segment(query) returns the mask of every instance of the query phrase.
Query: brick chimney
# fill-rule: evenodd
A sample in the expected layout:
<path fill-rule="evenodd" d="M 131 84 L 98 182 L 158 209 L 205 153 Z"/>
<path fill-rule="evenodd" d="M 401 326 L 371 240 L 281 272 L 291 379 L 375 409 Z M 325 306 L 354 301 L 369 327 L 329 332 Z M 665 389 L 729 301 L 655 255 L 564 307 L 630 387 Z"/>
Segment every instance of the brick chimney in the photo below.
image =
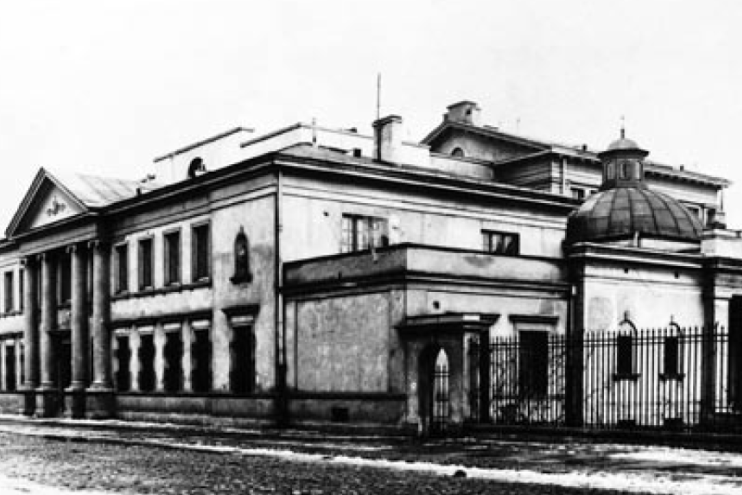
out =
<path fill-rule="evenodd" d="M 397 163 L 401 162 L 402 144 L 402 117 L 395 115 L 390 115 L 377 120 L 373 123 L 374 133 L 374 159 L 383 162 Z"/>
<path fill-rule="evenodd" d="M 480 115 L 481 110 L 477 103 L 470 101 L 461 101 L 447 107 L 447 112 L 444 116 L 445 120 L 449 121 L 458 122 L 470 125 L 477 126 L 481 126 Z"/>

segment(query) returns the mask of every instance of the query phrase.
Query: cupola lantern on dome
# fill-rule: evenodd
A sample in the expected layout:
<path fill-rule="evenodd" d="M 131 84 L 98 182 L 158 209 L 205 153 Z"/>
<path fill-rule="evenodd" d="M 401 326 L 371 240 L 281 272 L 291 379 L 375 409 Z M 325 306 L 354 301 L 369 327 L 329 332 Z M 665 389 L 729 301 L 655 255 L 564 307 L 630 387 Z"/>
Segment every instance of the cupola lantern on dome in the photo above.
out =
<path fill-rule="evenodd" d="M 636 187 L 647 187 L 644 183 L 644 165 L 643 160 L 648 156 L 649 152 L 640 148 L 635 141 L 625 137 L 625 130 L 622 126 L 619 139 L 611 143 L 607 150 L 598 155 L 603 164 L 603 181 L 600 190 L 606 190 L 615 187 L 625 186 Z"/>
<path fill-rule="evenodd" d="M 669 196 L 652 190 L 647 186 L 644 176 L 644 159 L 650 153 L 639 147 L 636 142 L 625 137 L 625 132 L 622 127 L 620 138 L 610 144 L 608 149 L 598 154 L 603 166 L 603 182 L 598 193 L 591 196 L 569 217 L 567 229 L 567 245 L 582 242 L 614 242 L 636 244 L 641 239 L 650 239 L 683 243 L 699 244 L 703 227 L 699 219 L 678 201 Z"/>

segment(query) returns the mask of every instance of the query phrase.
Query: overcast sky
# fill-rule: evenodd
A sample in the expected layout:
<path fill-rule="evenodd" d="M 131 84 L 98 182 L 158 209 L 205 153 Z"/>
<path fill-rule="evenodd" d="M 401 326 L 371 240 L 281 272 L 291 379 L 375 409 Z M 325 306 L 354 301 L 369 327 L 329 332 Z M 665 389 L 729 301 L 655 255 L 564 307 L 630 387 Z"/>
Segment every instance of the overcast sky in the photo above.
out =
<path fill-rule="evenodd" d="M 738 183 L 726 195 L 730 227 L 742 228 L 742 170 L 737 151 L 742 123 L 742 1 L 526 1 L 482 0 L 268 1 L 166 0 L 24 1 L 0 2 L 0 154 L 3 172 L 0 199 L 0 224 L 4 230 L 40 166 L 131 179 L 145 176 L 156 156 L 238 125 L 254 127 L 259 132 L 314 118 L 321 125 L 369 130 L 375 114 L 376 73 L 383 73 L 382 113 L 402 114 L 409 138 L 418 140 L 439 123 L 447 105 L 468 98 L 481 104 L 484 122 L 515 132 L 556 141 L 602 148 L 617 136 L 622 114 L 626 116 L 627 134 L 652 153 L 649 158 L 729 178 Z"/>

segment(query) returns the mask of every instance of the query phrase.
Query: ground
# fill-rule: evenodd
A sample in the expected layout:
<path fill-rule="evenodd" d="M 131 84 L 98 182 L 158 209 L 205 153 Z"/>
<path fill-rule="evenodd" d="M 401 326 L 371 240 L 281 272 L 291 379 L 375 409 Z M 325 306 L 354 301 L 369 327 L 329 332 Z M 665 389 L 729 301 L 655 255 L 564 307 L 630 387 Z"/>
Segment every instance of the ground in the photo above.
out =
<path fill-rule="evenodd" d="M 403 438 L 331 435 L 296 431 L 267 432 L 133 425 L 115 422 L 19 421 L 5 418 L 0 423 L 0 492 L 4 494 L 38 493 L 64 495 L 84 489 L 92 493 L 171 494 L 253 494 L 275 493 L 296 495 L 445 493 L 554 494 L 676 493 L 705 495 L 742 493 L 742 455 L 726 452 L 594 443 L 585 441 L 527 441 L 484 438 L 421 442 Z"/>

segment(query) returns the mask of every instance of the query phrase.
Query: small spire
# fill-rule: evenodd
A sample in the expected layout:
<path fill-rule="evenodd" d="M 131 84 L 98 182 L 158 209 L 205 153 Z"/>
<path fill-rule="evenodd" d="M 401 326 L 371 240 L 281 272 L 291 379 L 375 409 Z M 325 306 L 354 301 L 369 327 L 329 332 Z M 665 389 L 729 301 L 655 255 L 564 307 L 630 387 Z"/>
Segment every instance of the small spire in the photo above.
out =
<path fill-rule="evenodd" d="M 621 119 L 621 124 L 620 137 L 621 139 L 625 139 L 625 118 L 622 114 Z"/>

